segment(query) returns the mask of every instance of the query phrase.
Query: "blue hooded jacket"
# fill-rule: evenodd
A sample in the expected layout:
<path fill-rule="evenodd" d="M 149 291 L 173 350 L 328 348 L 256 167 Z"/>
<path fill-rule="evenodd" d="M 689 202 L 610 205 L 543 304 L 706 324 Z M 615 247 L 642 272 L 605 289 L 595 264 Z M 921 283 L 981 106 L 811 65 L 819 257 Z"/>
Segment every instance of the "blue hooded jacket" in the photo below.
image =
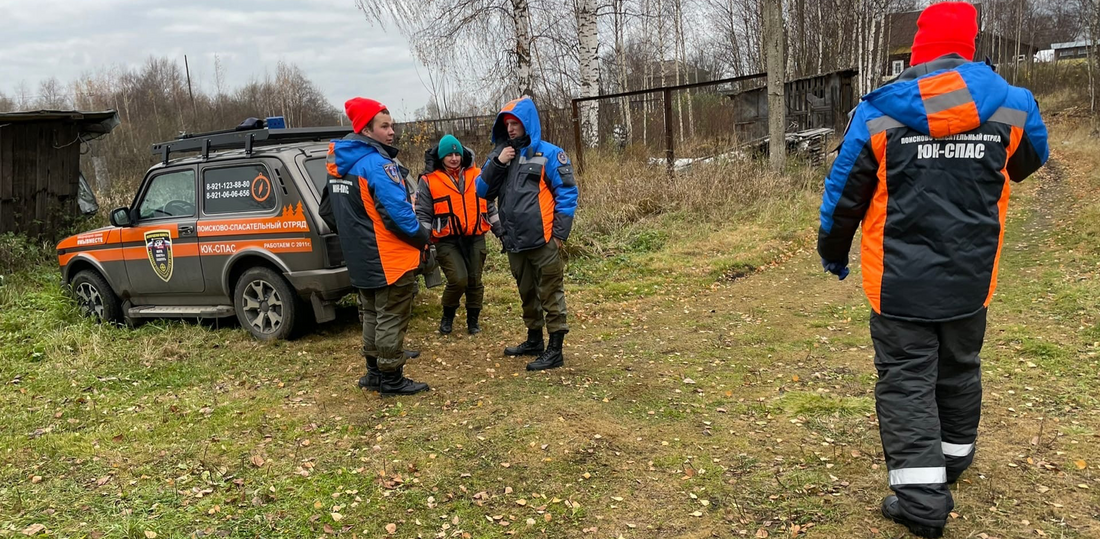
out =
<path fill-rule="evenodd" d="M 1011 181 L 1020 182 L 1043 165 L 1049 156 L 1046 131 L 1034 97 L 1027 90 L 1009 85 L 986 64 L 970 62 L 954 54 L 905 70 L 898 80 L 866 95 L 854 112 L 839 153 L 827 177 L 820 212 L 818 251 L 824 261 L 846 265 L 854 235 L 862 222 L 861 264 L 864 288 L 875 313 L 904 320 L 939 322 L 969 317 L 989 305 L 995 289 Z"/>
<path fill-rule="evenodd" d="M 568 239 L 577 207 L 578 191 L 571 162 L 562 149 L 541 139 L 541 125 L 536 107 L 530 98 L 525 97 L 506 104 L 498 114 L 492 130 L 491 140 L 496 147 L 490 153 L 477 182 L 478 196 L 497 202 L 502 234 L 501 239 L 507 251 L 516 252 L 539 248 L 555 238 L 564 241 Z M 526 134 L 518 139 L 509 141 L 504 119 L 504 115 L 513 115 L 523 124 Z M 497 159 L 503 149 L 509 146 L 516 148 L 516 157 L 504 165 Z"/>
<path fill-rule="evenodd" d="M 331 214 L 325 219 L 334 223 L 348 268 L 352 285 L 364 289 L 374 289 L 394 284 L 399 278 L 419 267 L 423 248 L 427 245 L 431 231 L 420 224 L 415 215 L 412 193 L 405 182 L 408 171 L 394 161 L 397 151 L 374 140 L 356 133 L 330 143 L 327 168 L 329 176 L 325 194 Z"/>

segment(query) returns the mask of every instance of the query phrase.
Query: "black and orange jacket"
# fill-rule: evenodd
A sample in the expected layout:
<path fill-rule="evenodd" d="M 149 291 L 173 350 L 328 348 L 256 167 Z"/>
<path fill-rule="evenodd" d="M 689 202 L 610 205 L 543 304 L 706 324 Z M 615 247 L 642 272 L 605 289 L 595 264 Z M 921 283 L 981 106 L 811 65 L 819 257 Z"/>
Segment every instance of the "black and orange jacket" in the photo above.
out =
<path fill-rule="evenodd" d="M 430 227 L 434 243 L 446 238 L 465 236 L 481 236 L 490 231 L 497 220 L 495 206 L 476 194 L 476 180 L 482 170 L 473 165 L 474 155 L 469 149 L 464 149 L 458 176 L 452 176 L 445 168 L 434 147 L 425 152 L 425 170 L 420 180 L 419 190 L 416 200 L 416 214 L 422 225 Z"/>
<path fill-rule="evenodd" d="M 1020 182 L 1038 169 L 1048 158 L 1047 132 L 1031 92 L 1010 85 L 985 64 L 969 62 L 954 54 L 906 70 L 897 80 L 867 95 L 855 110 L 838 155 L 827 178 L 820 212 L 819 255 L 829 262 L 846 262 L 856 229 L 862 223 L 861 263 L 864 289 L 874 311 L 884 316 L 911 321 L 946 321 L 967 317 L 988 306 L 995 291 L 1011 181 Z"/>
<path fill-rule="evenodd" d="M 508 252 L 519 252 L 540 248 L 554 239 L 566 241 L 570 234 L 578 202 L 578 190 L 571 162 L 562 149 L 541 139 L 541 126 L 536 107 L 529 96 L 507 103 L 498 114 L 492 130 L 491 140 L 495 145 L 483 167 L 477 182 L 479 195 L 497 204 L 500 216 L 502 244 Z M 509 141 L 503 118 L 505 114 L 512 114 L 521 121 L 527 134 L 520 139 Z M 496 159 L 507 144 L 516 148 L 516 157 L 505 166 Z"/>
<path fill-rule="evenodd" d="M 328 156 L 328 205 L 326 221 L 334 221 L 348 269 L 351 284 L 357 288 L 368 289 L 380 288 L 394 283 L 405 274 L 419 267 L 423 248 L 429 243 L 430 231 L 416 220 L 412 196 L 404 181 L 408 171 L 395 161 L 397 150 L 361 135 L 353 134 L 331 143 Z"/>

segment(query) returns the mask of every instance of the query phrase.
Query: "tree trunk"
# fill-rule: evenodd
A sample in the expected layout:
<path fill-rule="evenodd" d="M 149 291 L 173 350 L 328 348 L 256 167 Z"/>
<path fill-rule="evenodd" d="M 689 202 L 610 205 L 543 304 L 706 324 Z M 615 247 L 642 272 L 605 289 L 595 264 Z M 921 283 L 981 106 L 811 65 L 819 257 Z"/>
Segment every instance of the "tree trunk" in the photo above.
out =
<path fill-rule="evenodd" d="M 817 20 L 816 18 L 818 33 L 817 66 L 816 73 L 820 75 L 823 71 L 824 43 L 824 22 L 822 18 L 822 8 L 823 0 L 815 1 L 817 8 Z"/>
<path fill-rule="evenodd" d="M 786 153 L 785 132 L 785 97 L 784 92 L 785 50 L 783 9 L 781 0 L 771 0 L 765 3 L 764 20 L 767 70 L 769 141 L 769 161 L 771 170 L 776 173 L 782 172 L 785 166 Z"/>
<path fill-rule="evenodd" d="M 515 30 L 516 44 L 515 48 L 516 58 L 516 75 L 517 93 L 521 96 L 533 96 L 533 86 L 531 62 L 531 38 L 529 4 L 529 0 L 511 0 L 513 8 L 513 13 L 515 24 Z"/>
<path fill-rule="evenodd" d="M 596 11 L 597 7 L 596 0 L 580 0 L 578 8 L 578 34 L 580 65 L 580 93 L 582 97 L 594 97 L 599 95 L 599 47 Z M 598 127 L 599 111 L 599 101 L 586 101 L 581 104 L 582 137 L 587 147 L 596 147 L 599 143 L 599 131 Z"/>
<path fill-rule="evenodd" d="M 682 5 L 683 0 L 674 0 L 674 28 L 675 32 L 673 57 L 676 64 L 676 77 L 675 82 L 677 86 L 686 81 L 686 71 L 683 78 L 680 76 L 686 65 L 685 59 L 682 54 L 683 50 L 683 27 L 682 22 L 683 18 Z M 679 135 L 680 143 L 683 143 L 687 134 L 684 122 L 684 96 L 685 92 L 680 92 L 677 96 L 677 100 Z"/>
<path fill-rule="evenodd" d="M 615 53 L 617 68 L 617 80 L 618 92 L 625 92 L 629 91 L 627 79 L 626 62 L 623 38 L 624 28 L 625 8 L 623 0 L 615 0 Z M 633 128 L 629 97 L 622 97 L 620 105 L 624 131 L 625 143 L 630 144 Z"/>

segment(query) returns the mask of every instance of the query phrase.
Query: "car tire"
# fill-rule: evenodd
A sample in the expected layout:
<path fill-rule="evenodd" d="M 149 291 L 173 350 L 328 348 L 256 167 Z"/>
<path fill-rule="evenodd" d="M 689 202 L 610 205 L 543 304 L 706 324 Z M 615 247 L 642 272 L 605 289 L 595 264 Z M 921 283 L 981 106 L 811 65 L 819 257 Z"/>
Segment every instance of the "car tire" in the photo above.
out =
<path fill-rule="evenodd" d="M 94 270 L 87 269 L 78 272 L 70 281 L 70 287 L 72 295 L 84 315 L 100 322 L 119 323 L 122 319 L 121 301 L 103 277 Z"/>
<path fill-rule="evenodd" d="M 300 313 L 300 305 L 295 292 L 281 275 L 267 267 L 254 267 L 244 272 L 238 280 L 234 289 L 234 308 L 240 324 L 258 340 L 267 341 L 287 339 L 291 336 Z"/>

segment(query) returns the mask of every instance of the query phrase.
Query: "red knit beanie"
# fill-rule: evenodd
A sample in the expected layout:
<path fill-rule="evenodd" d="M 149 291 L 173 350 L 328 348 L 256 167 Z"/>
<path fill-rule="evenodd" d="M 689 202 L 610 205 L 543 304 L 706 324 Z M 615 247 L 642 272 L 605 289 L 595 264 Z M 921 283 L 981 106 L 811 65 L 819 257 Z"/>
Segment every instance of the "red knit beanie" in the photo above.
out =
<path fill-rule="evenodd" d="M 942 2 L 931 5 L 922 12 L 917 21 L 918 29 L 913 42 L 910 65 L 918 65 L 952 53 L 958 54 L 968 60 L 973 60 L 975 52 L 975 39 L 978 33 L 977 12 L 974 6 L 966 2 Z"/>
<path fill-rule="evenodd" d="M 345 103 L 345 109 L 348 117 L 351 121 L 355 133 L 361 132 L 372 119 L 380 112 L 386 108 L 384 105 L 377 101 L 365 98 L 357 97 L 349 100 Z"/>
<path fill-rule="evenodd" d="M 519 118 L 512 114 L 508 113 L 504 113 L 500 115 L 502 124 L 507 122 L 509 119 L 513 120 L 522 124 L 522 122 Z"/>

